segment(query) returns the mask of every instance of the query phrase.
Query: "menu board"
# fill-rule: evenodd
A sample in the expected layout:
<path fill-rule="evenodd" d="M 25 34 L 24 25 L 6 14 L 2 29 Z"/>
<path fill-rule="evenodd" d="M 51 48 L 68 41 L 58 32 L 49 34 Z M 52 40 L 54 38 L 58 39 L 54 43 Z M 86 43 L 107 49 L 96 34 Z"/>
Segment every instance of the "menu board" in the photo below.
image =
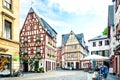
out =
<path fill-rule="evenodd" d="M 11 69 L 11 56 L 10 55 L 0 54 L 0 75 L 10 75 Z"/>

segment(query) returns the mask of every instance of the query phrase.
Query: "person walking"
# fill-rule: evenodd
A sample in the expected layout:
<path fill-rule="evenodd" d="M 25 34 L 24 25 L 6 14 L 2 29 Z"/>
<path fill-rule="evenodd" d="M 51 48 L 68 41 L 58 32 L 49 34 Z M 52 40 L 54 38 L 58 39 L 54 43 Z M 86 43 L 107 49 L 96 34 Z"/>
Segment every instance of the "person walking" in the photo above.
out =
<path fill-rule="evenodd" d="M 104 65 L 100 68 L 100 75 L 105 79 L 106 79 L 109 71 L 108 72 L 108 67 Z"/>
<path fill-rule="evenodd" d="M 108 67 L 106 66 L 104 66 L 104 72 L 105 70 L 104 75 L 105 80 L 106 79 L 109 71 L 108 72 Z"/>

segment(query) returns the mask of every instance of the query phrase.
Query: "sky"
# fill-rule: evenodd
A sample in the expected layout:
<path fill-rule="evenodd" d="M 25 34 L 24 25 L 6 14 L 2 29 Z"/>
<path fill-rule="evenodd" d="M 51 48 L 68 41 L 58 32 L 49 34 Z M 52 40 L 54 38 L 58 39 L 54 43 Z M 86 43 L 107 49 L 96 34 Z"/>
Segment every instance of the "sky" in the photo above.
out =
<path fill-rule="evenodd" d="M 62 34 L 69 34 L 71 30 L 76 34 L 84 33 L 84 39 L 86 43 L 87 44 L 88 44 L 88 40 L 95 37 L 99 35 L 102 35 L 103 30 L 107 27 L 108 19 L 108 5 L 114 4 L 112 2 L 112 0 L 20 0 L 20 27 L 22 28 L 23 25 L 26 17 L 30 8 L 33 7 L 34 11 L 50 25 L 58 34 L 57 35 L 57 46 L 61 46 Z"/>

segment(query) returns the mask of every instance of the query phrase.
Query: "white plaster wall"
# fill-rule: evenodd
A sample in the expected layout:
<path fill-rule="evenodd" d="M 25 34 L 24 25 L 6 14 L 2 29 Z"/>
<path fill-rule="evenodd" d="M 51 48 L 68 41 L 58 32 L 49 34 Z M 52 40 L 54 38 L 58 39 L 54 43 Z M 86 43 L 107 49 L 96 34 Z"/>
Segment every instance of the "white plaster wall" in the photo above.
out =
<path fill-rule="evenodd" d="M 91 54 L 91 50 L 92 51 L 105 50 L 109 50 L 110 49 L 110 45 L 105 45 L 105 40 L 110 40 L 108 39 L 103 39 L 99 40 L 89 41 L 89 49 Z M 102 41 L 102 46 L 99 46 L 99 41 Z M 93 42 L 96 42 L 96 47 L 93 47 Z"/>

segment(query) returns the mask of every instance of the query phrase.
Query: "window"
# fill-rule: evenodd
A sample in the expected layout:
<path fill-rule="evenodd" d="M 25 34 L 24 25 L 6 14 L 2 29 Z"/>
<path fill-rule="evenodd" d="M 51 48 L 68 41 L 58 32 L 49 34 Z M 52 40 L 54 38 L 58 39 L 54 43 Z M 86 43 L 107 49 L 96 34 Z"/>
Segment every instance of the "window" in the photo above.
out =
<path fill-rule="evenodd" d="M 99 46 L 102 46 L 102 41 L 99 41 Z"/>
<path fill-rule="evenodd" d="M 9 9 L 11 10 L 12 9 L 12 5 L 11 4 L 12 0 L 4 0 L 4 6 L 5 6 Z"/>
<path fill-rule="evenodd" d="M 4 38 L 9 39 L 13 38 L 12 37 L 11 26 L 12 26 L 11 22 L 10 22 L 6 20 L 5 19 L 5 23 L 4 26 L 5 24 L 4 29 Z"/>
<path fill-rule="evenodd" d="M 96 42 L 93 42 L 93 47 L 97 46 L 96 45 Z"/>
<path fill-rule="evenodd" d="M 105 45 L 109 45 L 109 40 L 105 40 Z"/>
<path fill-rule="evenodd" d="M 35 61 L 35 64 L 34 62 L 35 67 L 39 67 L 39 61 Z"/>
<path fill-rule="evenodd" d="M 73 45 L 73 49 L 77 49 L 77 45 Z"/>

